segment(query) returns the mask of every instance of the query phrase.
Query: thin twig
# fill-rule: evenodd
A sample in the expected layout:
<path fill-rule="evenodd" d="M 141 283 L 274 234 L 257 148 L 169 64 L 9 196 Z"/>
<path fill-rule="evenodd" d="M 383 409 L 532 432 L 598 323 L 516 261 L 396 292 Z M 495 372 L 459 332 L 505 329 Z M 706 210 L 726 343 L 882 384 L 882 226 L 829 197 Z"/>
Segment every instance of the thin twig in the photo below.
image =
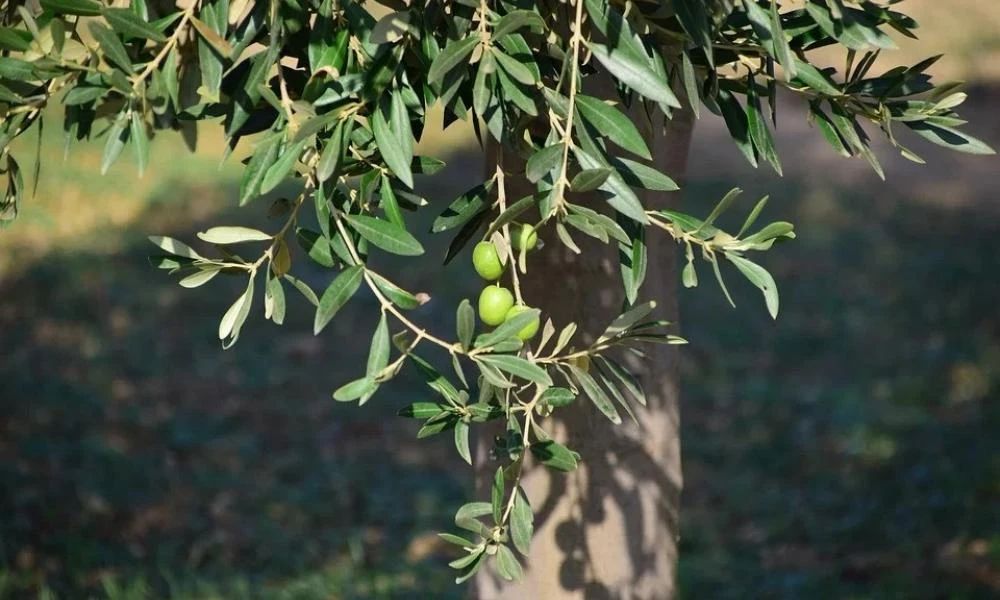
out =
<path fill-rule="evenodd" d="M 575 24 L 570 41 L 572 48 L 572 58 L 566 124 L 563 134 L 562 142 L 563 148 L 562 161 L 560 173 L 555 183 L 556 191 L 554 198 L 558 204 L 550 209 L 555 212 L 561 209 L 564 201 L 563 196 L 568 181 L 567 176 L 568 162 L 570 149 L 573 144 L 572 135 L 579 75 L 579 62 L 580 46 L 583 41 L 581 30 L 583 17 L 583 0 L 576 0 Z"/>
<path fill-rule="evenodd" d="M 196 1 L 191 4 L 182 14 L 181 19 L 176 28 L 159 52 L 146 66 L 140 73 L 131 79 L 133 89 L 138 93 L 138 87 L 160 64 L 177 44 L 188 23 L 193 16 L 200 2 Z"/>

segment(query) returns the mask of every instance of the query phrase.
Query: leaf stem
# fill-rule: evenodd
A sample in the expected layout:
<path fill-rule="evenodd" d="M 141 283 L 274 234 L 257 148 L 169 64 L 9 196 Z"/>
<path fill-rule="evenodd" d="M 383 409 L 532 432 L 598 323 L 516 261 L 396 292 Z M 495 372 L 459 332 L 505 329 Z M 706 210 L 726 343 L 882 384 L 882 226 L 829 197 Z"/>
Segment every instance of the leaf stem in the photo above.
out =
<path fill-rule="evenodd" d="M 518 460 L 514 463 L 518 467 L 512 487 L 511 493 L 499 524 L 497 525 L 503 527 L 508 522 L 514 506 L 518 492 L 524 468 L 525 453 L 527 452 L 530 445 L 530 433 L 533 427 L 533 422 L 534 408 L 542 396 L 543 388 L 536 386 L 536 391 L 534 396 L 531 401 L 523 405 L 525 417 L 524 424 L 522 430 L 522 453 Z"/>
<path fill-rule="evenodd" d="M 517 268 L 518 267 L 513 248 L 512 240 L 509 229 L 509 224 L 504 224 L 501 229 L 504 238 L 508 249 L 507 257 L 510 262 L 510 269 L 516 302 L 519 305 L 524 304 L 522 296 Z M 495 176 L 497 184 L 498 198 L 498 206 L 501 216 L 506 210 L 506 195 L 504 173 L 502 169 L 502 153 L 499 153 Z"/>
<path fill-rule="evenodd" d="M 281 228 L 272 238 L 272 243 L 264 253 L 253 263 L 245 267 L 253 274 L 267 260 L 273 258 L 275 246 L 283 239 L 288 230 L 297 220 L 298 213 L 302 206 L 306 197 L 315 184 L 314 180 L 311 177 L 306 179 L 305 185 L 296 199 L 290 215 Z"/>
<path fill-rule="evenodd" d="M 582 32 L 581 34 L 583 15 L 583 0 L 576 0 L 575 7 L 575 21 L 570 42 L 572 49 L 572 58 L 566 122 L 561 143 L 563 147 L 562 159 L 560 173 L 555 183 L 557 189 L 554 197 L 556 204 L 550 209 L 554 214 L 563 208 L 564 200 L 563 195 L 568 182 L 567 176 L 569 153 L 573 144 L 572 135 L 579 76 L 579 61 L 580 47 L 583 42 Z"/>
<path fill-rule="evenodd" d="M 353 240 L 348 233 L 343 223 L 340 211 L 335 209 L 332 213 L 337 228 L 353 260 L 364 268 L 363 276 L 366 283 L 384 310 L 390 313 L 402 324 L 411 330 L 417 337 L 417 341 L 424 339 L 433 343 L 451 352 L 466 353 L 458 343 L 450 343 L 427 332 L 427 330 L 416 325 L 399 310 L 378 288 L 367 267 L 361 259 Z M 310 175 L 310 180 L 314 176 Z"/>
<path fill-rule="evenodd" d="M 293 108 L 293 104 L 289 94 L 286 81 L 283 72 L 282 66 L 279 59 L 277 66 L 277 77 L 278 77 L 282 108 L 289 125 L 289 129 L 293 134 L 298 128 L 298 124 L 295 118 Z"/>
<path fill-rule="evenodd" d="M 195 11 L 200 4 L 200 0 L 196 0 L 182 13 L 182 17 L 174 31 L 159 52 L 145 67 L 140 73 L 131 79 L 133 90 L 138 93 L 138 88 L 145 80 L 160 64 L 177 44 L 188 23 L 193 16 Z"/>

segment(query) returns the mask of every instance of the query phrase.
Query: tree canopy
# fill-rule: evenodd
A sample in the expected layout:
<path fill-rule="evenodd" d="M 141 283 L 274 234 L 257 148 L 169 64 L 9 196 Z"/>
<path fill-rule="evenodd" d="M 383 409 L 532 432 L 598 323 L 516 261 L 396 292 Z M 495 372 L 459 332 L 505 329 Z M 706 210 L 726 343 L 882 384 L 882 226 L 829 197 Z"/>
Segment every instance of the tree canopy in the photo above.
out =
<path fill-rule="evenodd" d="M 223 128 L 229 153 L 246 154 L 238 203 L 251 205 L 291 177 L 299 183 L 295 199 L 277 198 L 266 209 L 283 221 L 274 232 L 223 224 L 197 234 L 206 251 L 174 238 L 154 237 L 156 265 L 180 276 L 180 286 L 198 288 L 221 274 L 245 278 L 245 290 L 221 317 L 217 333 L 226 348 L 235 344 L 259 298 L 267 320 L 284 322 L 287 292 L 300 293 L 315 307 L 314 332 L 319 335 L 362 287 L 378 299 L 381 315 L 370 342 L 366 372 L 333 392 L 336 401 L 365 403 L 406 365 L 421 373 L 435 399 L 410 405 L 403 415 L 425 421 L 417 436 L 453 433 L 457 452 L 471 464 L 470 427 L 494 420 L 507 423 L 493 450 L 497 463 L 491 497 L 459 507 L 454 520 L 461 533 L 441 536 L 465 550 L 452 564 L 463 582 L 490 559 L 504 578 L 518 579 L 532 538 L 534 512 L 518 481 L 525 461 L 534 460 L 560 471 L 574 470 L 581 456 L 549 436 L 543 419 L 584 397 L 617 424 L 645 394 L 620 357 L 624 352 L 642 356 L 643 343 L 684 343 L 641 297 L 642 284 L 656 257 L 646 256 L 646 235 L 667 235 L 685 250 L 682 284 L 693 288 L 706 268 L 732 304 L 726 273 L 743 276 L 760 290 L 772 318 L 780 311 L 776 281 L 752 256 L 796 236 L 789 222 L 756 223 L 767 197 L 751 206 L 739 231 L 723 231 L 715 221 L 739 200 L 737 187 L 700 215 L 643 204 L 635 190 L 675 191 L 678 174 L 660 171 L 634 118 L 671 119 L 684 110 L 721 116 L 737 148 L 750 163 L 783 171 L 773 136 L 781 93 L 798 99 L 834 153 L 863 159 L 883 176 L 866 126 L 875 126 L 904 157 L 922 163 L 901 130 L 964 153 L 993 153 L 984 143 L 963 132 L 956 108 L 966 99 L 955 83 L 934 84 L 927 72 L 938 57 L 874 74 L 879 54 L 895 47 L 891 34 L 914 36 L 917 24 L 889 2 L 736 0 L 575 0 L 541 2 L 484 0 L 213 0 L 152 1 L 41 0 L 4 4 L 0 40 L 0 166 L 7 179 L 0 220 L 11 222 L 30 191 L 26 182 L 52 168 L 13 154 L 11 142 L 54 116 L 47 107 L 61 104 L 67 145 L 103 136 L 102 173 L 130 149 L 141 173 L 163 158 L 150 154 L 150 138 L 176 129 L 195 147 L 199 121 Z M 529 270 L 537 234 L 579 252 L 574 237 L 588 236 L 619 248 L 621 283 L 627 302 L 617 319 L 585 343 L 575 323 L 556 323 L 523 303 L 518 274 Z M 436 213 L 430 234 L 450 237 L 445 265 L 477 241 L 477 268 L 486 280 L 507 280 L 509 298 L 487 286 L 489 311 L 466 300 L 457 306 L 453 335 L 428 331 L 408 314 L 429 299 L 399 286 L 368 263 L 375 252 L 426 262 L 423 244 L 407 213 L 429 210 Z M 444 163 L 414 151 L 435 105 L 443 109 L 444 123 L 471 120 L 481 141 L 520 159 L 524 168 L 490 164 L 482 182 L 444 205 L 417 192 L 416 176 L 436 173 Z M 293 274 L 298 260 L 330 268 L 330 284 L 318 292 Z M 833 45 L 842 51 L 842 67 L 818 63 L 812 51 Z M 506 194 L 511 179 L 530 182 L 535 192 L 520 198 Z M 452 358 L 450 365 L 434 365 L 424 350 L 436 346 Z M 598 207 L 585 200 L 596 193 L 606 202 Z"/>

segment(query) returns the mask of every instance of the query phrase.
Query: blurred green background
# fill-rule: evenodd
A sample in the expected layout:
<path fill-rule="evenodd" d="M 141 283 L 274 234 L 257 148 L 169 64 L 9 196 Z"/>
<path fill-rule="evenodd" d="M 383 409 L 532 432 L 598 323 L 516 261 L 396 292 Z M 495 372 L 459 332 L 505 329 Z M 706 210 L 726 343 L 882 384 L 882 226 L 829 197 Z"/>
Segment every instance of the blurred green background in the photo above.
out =
<path fill-rule="evenodd" d="M 211 224 L 268 226 L 267 201 L 236 211 L 237 163 L 218 164 L 222 142 L 207 129 L 194 156 L 169 134 L 155 141 L 151 171 L 140 180 L 126 160 L 102 178 L 96 174 L 101 143 L 73 148 L 64 162 L 59 115 L 52 113 L 42 140 L 43 171 L 36 195 L 25 202 L 20 218 L 0 238 L 0 597 L 353 598 L 460 598 L 436 535 L 468 494 L 469 475 L 446 440 L 415 441 L 416 426 L 393 415 L 418 390 L 403 380 L 361 409 L 332 402 L 330 392 L 363 368 L 355 347 L 366 344 L 377 312 L 372 298 L 360 295 L 319 339 L 311 335 L 311 307 L 290 295 L 290 319 L 279 329 L 254 314 L 235 349 L 222 351 L 215 336 L 217 320 L 238 292 L 239 282 L 218 279 L 200 290 L 185 290 L 146 262 L 149 233 L 188 238 Z M 763 258 L 782 290 L 782 315 L 772 323 L 757 292 L 730 277 L 739 309 L 730 309 L 708 276 L 700 288 L 682 293 L 681 329 L 691 344 L 682 350 L 684 485 L 679 575 L 683 598 L 1000 598 L 1000 213 L 997 159 L 953 155 L 914 143 L 929 165 L 912 165 L 883 148 L 889 182 L 881 183 L 862 162 L 836 158 L 793 105 L 780 114 L 778 144 L 785 163 L 785 179 L 746 166 L 718 122 L 709 117 L 699 123 L 683 203 L 692 214 L 705 213 L 732 184 L 747 189 L 746 210 L 760 193 L 772 194 L 767 216 L 794 221 L 800 238 Z M 942 50 L 952 54 L 937 66 L 939 76 L 973 78 L 966 113 L 972 133 L 1000 147 L 999 70 L 1000 14 L 990 1 L 937 2 L 906 2 L 925 25 L 923 52 L 910 43 L 891 62 Z M 433 328 L 451 328 L 455 299 L 473 295 L 477 281 L 468 266 L 404 266 L 396 275 L 412 289 L 436 292 L 416 317 Z M 423 149 L 449 161 L 449 169 L 420 185 L 437 210 L 474 182 L 482 162 L 467 130 L 451 129 L 428 140 Z M 293 269 L 318 289 L 330 276 L 299 257 Z M 430 256 L 440 256 L 440 240 L 428 246 Z"/>

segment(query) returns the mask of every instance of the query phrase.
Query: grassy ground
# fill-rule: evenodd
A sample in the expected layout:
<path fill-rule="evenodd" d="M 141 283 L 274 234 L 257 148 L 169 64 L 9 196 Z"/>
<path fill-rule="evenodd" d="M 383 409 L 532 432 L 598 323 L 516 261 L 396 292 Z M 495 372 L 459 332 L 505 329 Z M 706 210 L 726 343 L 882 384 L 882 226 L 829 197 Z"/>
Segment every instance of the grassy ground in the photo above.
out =
<path fill-rule="evenodd" d="M 140 597 L 144 584 L 155 598 L 460 598 L 434 536 L 466 496 L 466 477 L 447 441 L 415 442 L 413 425 L 391 416 L 409 398 L 405 380 L 361 410 L 335 404 L 328 393 L 361 367 L 345 340 L 371 332 L 374 301 L 360 296 L 320 339 L 309 334 L 310 309 L 293 298 L 288 323 L 279 329 L 254 316 L 236 348 L 223 352 L 214 336 L 216 321 L 237 291 L 238 282 L 218 280 L 202 290 L 183 290 L 145 262 L 150 232 L 188 238 L 209 224 L 262 224 L 266 203 L 236 212 L 233 167 L 218 168 L 211 138 L 203 156 L 189 157 L 176 139 L 163 138 L 153 154 L 166 157 L 141 181 L 125 163 L 103 178 L 94 175 L 95 149 L 76 150 L 64 164 L 52 159 L 16 226 L 0 233 L 0 573 L 0 596 Z M 739 310 L 730 310 L 710 283 L 682 295 L 682 328 L 692 343 L 684 352 L 684 449 L 686 482 L 680 578 L 685 598 L 988 598 L 1000 595 L 1000 317 L 996 311 L 999 222 L 989 163 L 930 157 L 936 188 L 894 164 L 885 187 L 847 162 L 805 162 L 816 134 L 786 123 L 779 145 L 790 157 L 785 181 L 749 172 L 710 126 L 700 131 L 685 201 L 692 210 L 734 183 L 774 196 L 769 215 L 795 221 L 801 238 L 766 258 L 782 289 L 782 316 L 771 323 L 755 290 L 734 285 Z M 420 309 L 419 319 L 437 328 L 450 324 L 452 299 L 469 294 L 475 282 L 466 266 L 403 272 L 399 275 L 416 289 L 444 290 L 440 300 Z M 479 162 L 474 151 L 462 151 L 428 188 L 429 198 L 442 205 L 467 185 Z M 972 121 L 991 144 L 1000 142 L 994 92 L 983 91 Z M 46 160 L 62 157 L 55 121 L 42 145 Z M 317 288 L 328 277 L 317 269 L 300 271 Z M 912 2 L 920 10 L 936 10 L 932 3 Z"/>
<path fill-rule="evenodd" d="M 79 148 L 63 166 L 57 133 L 45 137 L 42 157 L 50 166 L 15 227 L 0 234 L 0 294 L 8 299 L 0 310 L 0 396 L 5 400 L 0 417 L 0 488 L 10 491 L 0 501 L 0 562 L 6 570 L 0 589 L 28 590 L 44 584 L 72 599 L 109 577 L 140 578 L 173 597 L 229 597 L 264 586 L 280 598 L 377 597 L 455 593 L 431 533 L 445 528 L 464 490 L 447 468 L 450 452 L 409 442 L 413 433 L 394 414 L 404 397 L 405 381 L 364 414 L 332 402 L 329 393 L 362 365 L 339 341 L 372 330 L 374 299 L 357 300 L 323 339 L 311 336 L 311 307 L 291 297 L 290 320 L 281 331 L 256 321 L 236 349 L 224 353 L 214 337 L 215 325 L 240 284 L 221 280 L 211 294 L 186 292 L 146 262 L 151 232 L 191 239 L 195 231 L 222 222 L 268 226 L 261 210 L 233 211 L 236 186 L 233 167 L 216 168 L 211 141 L 203 154 L 189 157 L 178 139 L 163 138 L 152 155 L 172 157 L 138 184 L 130 164 L 119 164 L 106 178 L 92 176 L 96 147 Z M 435 288 L 445 274 L 410 272 L 397 280 Z M 465 181 L 437 180 L 433 189 L 444 198 L 456 195 Z M 298 274 L 317 288 L 328 274 L 305 268 Z M 432 324 L 444 315 L 423 314 Z"/>
<path fill-rule="evenodd" d="M 800 226 L 800 240 L 769 260 L 781 282 L 783 311 L 776 326 L 745 305 L 736 317 L 724 317 L 727 308 L 712 293 L 687 296 L 683 314 L 691 344 L 685 377 L 684 448 L 687 493 L 682 534 L 681 580 L 689 598 L 985 598 L 1000 593 L 1000 522 L 995 509 L 1000 496 L 1000 446 L 994 433 L 1000 425 L 1000 320 L 995 309 L 998 226 L 994 220 L 981 220 L 977 211 L 917 207 L 885 197 L 875 221 L 870 198 L 862 196 L 829 197 L 827 206 L 808 206 L 823 199 L 803 192 L 795 206 L 785 208 Z M 743 290 L 744 305 L 755 299 L 751 290 Z"/>

